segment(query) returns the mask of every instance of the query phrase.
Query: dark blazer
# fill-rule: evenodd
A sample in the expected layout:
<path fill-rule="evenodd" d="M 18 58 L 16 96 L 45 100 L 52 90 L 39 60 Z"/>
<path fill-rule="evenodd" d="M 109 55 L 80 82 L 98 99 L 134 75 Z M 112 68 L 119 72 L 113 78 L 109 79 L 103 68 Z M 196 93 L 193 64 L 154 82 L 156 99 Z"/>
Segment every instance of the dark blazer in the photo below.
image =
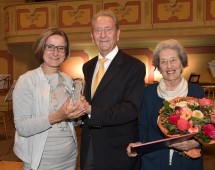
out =
<path fill-rule="evenodd" d="M 92 99 L 91 98 L 91 85 L 94 71 L 98 58 L 97 56 L 83 65 L 83 71 L 86 85 L 84 93 L 87 101 L 92 105 L 92 114 L 90 120 L 87 115 L 83 119 L 81 145 L 81 169 L 84 166 L 89 147 L 90 139 L 92 139 L 93 149 L 93 153 L 95 168 L 97 170 L 134 170 L 137 163 L 137 158 L 128 158 L 126 148 L 130 142 L 136 142 L 138 138 L 138 115 L 142 101 L 144 84 L 145 70 L 145 65 L 140 61 L 126 54 L 119 50 L 119 51 L 111 63 L 99 85 Z"/>
<path fill-rule="evenodd" d="M 144 142 L 148 142 L 165 138 L 161 131 L 159 129 L 157 125 L 157 120 L 159 112 L 159 110 L 163 107 L 162 103 L 164 99 L 160 98 L 157 93 L 157 88 L 158 84 L 148 85 L 144 90 L 144 94 L 143 103 L 141 109 L 141 113 L 139 121 L 139 132 L 140 140 L 138 141 Z M 197 159 L 189 159 L 180 155 L 179 154 L 178 152 L 174 152 L 172 160 L 172 165 L 170 169 L 169 162 L 169 148 L 166 149 L 164 149 L 148 153 L 142 155 L 141 160 L 142 158 L 142 166 L 141 170 L 187 170 L 192 169 L 199 170 L 203 170 L 203 161 L 202 157 L 201 157 Z M 204 91 L 202 87 L 196 84 L 188 83 L 188 96 L 200 98 L 202 98 L 205 96 Z"/>

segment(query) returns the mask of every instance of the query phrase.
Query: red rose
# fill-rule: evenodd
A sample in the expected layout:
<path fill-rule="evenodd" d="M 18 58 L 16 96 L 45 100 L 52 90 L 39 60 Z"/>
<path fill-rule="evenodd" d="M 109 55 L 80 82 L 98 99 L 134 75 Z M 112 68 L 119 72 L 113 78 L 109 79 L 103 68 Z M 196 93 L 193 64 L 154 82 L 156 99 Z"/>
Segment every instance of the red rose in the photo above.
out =
<path fill-rule="evenodd" d="M 187 131 L 190 127 L 190 125 L 188 121 L 184 119 L 179 119 L 177 122 L 177 128 L 182 131 Z"/>
<path fill-rule="evenodd" d="M 171 114 L 168 118 L 170 123 L 173 124 L 177 124 L 177 122 L 180 118 L 180 116 L 176 114 Z"/>
<path fill-rule="evenodd" d="M 207 124 L 203 126 L 203 128 L 202 133 L 212 139 L 215 139 L 215 129 L 214 125 L 210 124 Z"/>

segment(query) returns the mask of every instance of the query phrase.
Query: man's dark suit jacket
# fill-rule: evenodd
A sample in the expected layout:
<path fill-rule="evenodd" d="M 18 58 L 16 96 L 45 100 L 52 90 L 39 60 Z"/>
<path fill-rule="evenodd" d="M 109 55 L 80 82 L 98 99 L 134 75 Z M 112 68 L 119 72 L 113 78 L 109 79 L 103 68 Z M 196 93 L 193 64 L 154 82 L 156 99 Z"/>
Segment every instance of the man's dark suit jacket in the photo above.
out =
<path fill-rule="evenodd" d="M 138 116 L 143 97 L 144 79 L 146 71 L 145 70 L 145 66 L 141 61 L 126 54 L 119 50 L 117 54 L 112 61 L 101 81 L 92 99 L 91 98 L 91 85 L 94 71 L 98 58 L 97 56 L 83 65 L 83 71 L 86 85 L 84 93 L 87 101 L 91 104 L 91 119 L 86 114 L 83 120 L 81 146 L 81 169 L 84 166 L 89 148 L 90 139 L 92 139 L 94 165 L 96 170 L 134 170 L 137 163 L 138 158 L 128 158 L 126 148 L 130 142 L 136 142 L 138 139 Z"/>

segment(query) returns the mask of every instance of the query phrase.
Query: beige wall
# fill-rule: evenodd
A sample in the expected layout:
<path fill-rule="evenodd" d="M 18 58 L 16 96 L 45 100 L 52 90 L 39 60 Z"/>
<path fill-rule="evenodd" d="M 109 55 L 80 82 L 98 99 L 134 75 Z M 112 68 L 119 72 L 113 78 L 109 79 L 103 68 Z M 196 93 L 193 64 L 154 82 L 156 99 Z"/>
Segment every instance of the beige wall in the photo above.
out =
<path fill-rule="evenodd" d="M 9 46 L 9 50 L 12 56 L 13 56 L 14 68 L 14 79 L 16 79 L 22 74 L 29 70 L 31 70 L 37 67 L 38 67 L 38 63 L 36 59 L 33 54 L 32 48 L 32 44 L 30 43 L 18 43 Z"/>
<path fill-rule="evenodd" d="M 213 77 L 211 72 L 209 68 L 208 62 L 215 60 L 215 54 L 190 54 L 188 55 L 189 61 L 189 66 L 184 70 L 184 74 L 187 80 L 189 77 L 190 73 L 193 73 L 200 74 L 200 78 L 199 81 L 202 82 L 215 82 L 215 77 Z"/>

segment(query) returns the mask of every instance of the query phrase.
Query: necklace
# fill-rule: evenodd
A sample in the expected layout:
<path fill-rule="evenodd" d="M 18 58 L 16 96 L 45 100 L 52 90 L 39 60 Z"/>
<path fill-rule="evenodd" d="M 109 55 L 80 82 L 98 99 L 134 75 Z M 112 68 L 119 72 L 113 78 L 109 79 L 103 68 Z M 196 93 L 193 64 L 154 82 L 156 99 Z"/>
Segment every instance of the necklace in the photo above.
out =
<path fill-rule="evenodd" d="M 67 97 L 68 97 L 69 93 L 66 89 L 64 83 L 65 85 L 64 81 L 65 81 L 62 76 L 58 73 L 55 74 L 47 75 L 46 76 L 49 81 L 50 87 L 50 106 L 54 112 L 58 111 Z M 68 122 L 66 121 L 61 121 L 63 122 L 59 122 L 56 124 L 60 131 L 64 131 L 66 130 L 68 126 Z"/>

